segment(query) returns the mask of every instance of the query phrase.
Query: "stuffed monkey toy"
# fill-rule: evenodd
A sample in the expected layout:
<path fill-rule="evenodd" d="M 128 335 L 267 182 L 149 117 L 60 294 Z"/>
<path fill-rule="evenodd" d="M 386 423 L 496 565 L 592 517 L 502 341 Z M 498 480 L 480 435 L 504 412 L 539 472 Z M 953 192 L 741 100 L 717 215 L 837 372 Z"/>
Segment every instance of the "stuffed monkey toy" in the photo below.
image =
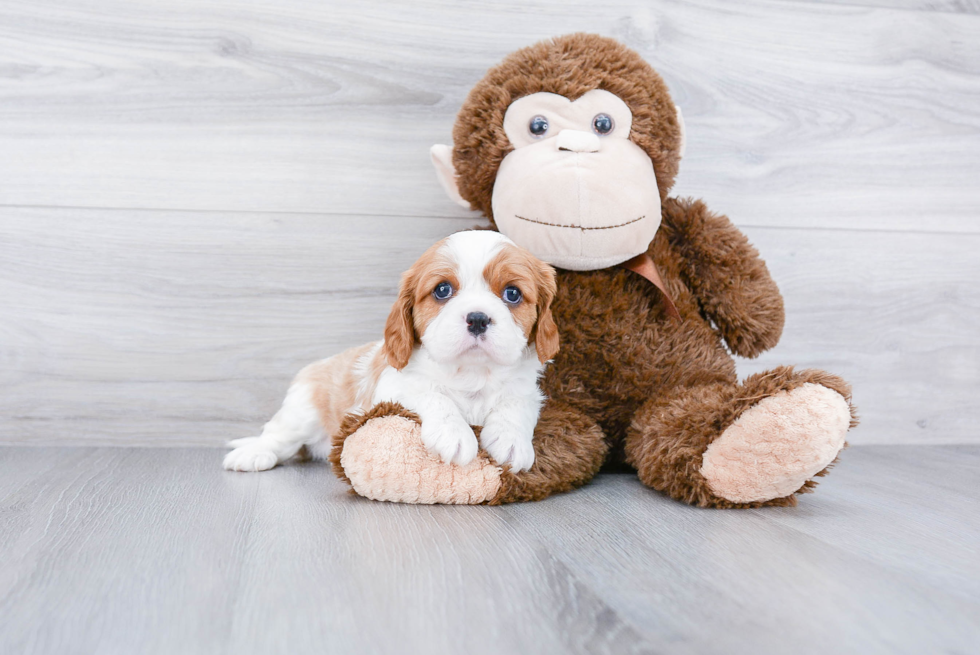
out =
<path fill-rule="evenodd" d="M 687 504 L 723 508 L 796 505 L 796 495 L 810 491 L 843 449 L 847 430 L 857 424 L 848 383 L 826 372 L 779 367 L 738 381 L 732 355 L 754 357 L 777 344 L 784 324 L 783 299 L 758 253 L 726 217 L 711 212 L 702 201 L 669 197 L 684 147 L 684 125 L 662 79 L 637 53 L 609 38 L 577 33 L 532 45 L 509 55 L 471 90 L 453 129 L 454 146 L 433 146 L 432 157 L 440 182 L 452 200 L 483 213 L 497 229 L 557 269 L 558 291 L 551 308 L 560 333 L 560 350 L 540 381 L 547 398 L 534 434 L 535 464 L 519 474 L 496 465 L 484 451 L 466 466 L 445 463 L 422 447 L 416 416 L 389 402 L 346 420 L 334 440 L 331 458 L 335 472 L 361 495 L 374 499 L 418 503 L 502 503 L 540 499 L 587 484 L 604 463 L 623 463 L 635 469 L 642 483 Z"/>

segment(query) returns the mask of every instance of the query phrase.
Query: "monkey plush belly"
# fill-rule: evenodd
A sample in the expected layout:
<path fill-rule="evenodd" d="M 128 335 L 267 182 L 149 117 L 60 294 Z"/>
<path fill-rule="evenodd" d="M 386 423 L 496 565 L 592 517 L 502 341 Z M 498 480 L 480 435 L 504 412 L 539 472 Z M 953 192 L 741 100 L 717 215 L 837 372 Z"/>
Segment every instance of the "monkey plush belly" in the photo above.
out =
<path fill-rule="evenodd" d="M 700 315 L 694 297 L 685 289 L 674 298 L 681 316 L 680 322 L 668 317 L 659 291 L 652 284 L 633 273 L 619 269 L 578 272 L 558 269 L 558 292 L 552 308 L 559 329 L 561 350 L 546 372 L 542 388 L 550 398 L 560 400 L 595 418 L 613 445 L 623 437 L 637 408 L 652 398 L 673 393 L 679 388 L 736 380 L 735 366 L 720 337 Z"/>

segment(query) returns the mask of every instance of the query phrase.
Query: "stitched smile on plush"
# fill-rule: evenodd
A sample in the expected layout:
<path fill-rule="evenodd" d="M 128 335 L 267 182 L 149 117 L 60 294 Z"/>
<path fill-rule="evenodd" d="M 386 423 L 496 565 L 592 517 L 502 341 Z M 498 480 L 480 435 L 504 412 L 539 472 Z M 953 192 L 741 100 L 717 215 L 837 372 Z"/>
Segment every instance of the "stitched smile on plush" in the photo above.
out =
<path fill-rule="evenodd" d="M 576 229 L 582 231 L 597 230 L 614 229 L 627 226 L 640 221 L 646 218 L 644 215 L 630 221 L 616 225 L 589 227 L 583 227 L 579 225 L 563 225 L 544 222 L 520 216 L 515 214 L 517 219 L 526 221 L 532 223 L 554 227 Z"/>
<path fill-rule="evenodd" d="M 520 98 L 510 105 L 504 117 L 504 130 L 513 148 L 501 162 L 492 197 L 494 218 L 499 230 L 507 236 L 517 235 L 533 254 L 554 265 L 573 270 L 587 270 L 619 264 L 642 252 L 655 234 L 661 222 L 660 196 L 651 158 L 629 139 L 633 116 L 624 101 L 606 90 L 592 90 L 574 101 L 555 93 L 540 92 Z"/>

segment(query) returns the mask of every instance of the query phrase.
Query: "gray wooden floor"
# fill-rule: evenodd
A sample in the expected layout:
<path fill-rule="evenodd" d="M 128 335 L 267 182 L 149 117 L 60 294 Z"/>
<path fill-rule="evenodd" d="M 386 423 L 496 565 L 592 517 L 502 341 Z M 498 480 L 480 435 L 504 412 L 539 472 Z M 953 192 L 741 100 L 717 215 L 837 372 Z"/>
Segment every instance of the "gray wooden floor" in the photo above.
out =
<path fill-rule="evenodd" d="M 977 498 L 980 446 L 867 446 L 848 449 L 838 468 L 798 508 L 736 512 L 692 509 L 661 497 L 627 474 L 604 474 L 583 490 L 537 503 L 496 508 L 392 505 L 351 497 L 322 464 L 289 465 L 260 475 L 220 471 L 220 451 L 209 449 L 59 447 L 1 447 L 0 461 L 0 653 L 183 653 L 670 653 L 976 653 L 980 638 L 980 515 Z"/>

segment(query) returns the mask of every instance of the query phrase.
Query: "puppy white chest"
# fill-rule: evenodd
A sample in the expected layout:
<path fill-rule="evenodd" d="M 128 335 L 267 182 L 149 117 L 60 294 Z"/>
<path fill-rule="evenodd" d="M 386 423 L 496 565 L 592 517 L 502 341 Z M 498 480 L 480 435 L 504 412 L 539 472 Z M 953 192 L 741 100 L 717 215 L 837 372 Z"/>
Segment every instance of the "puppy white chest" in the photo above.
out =
<path fill-rule="evenodd" d="M 448 365 L 436 363 L 422 348 L 413 357 L 408 366 L 401 370 L 386 369 L 379 380 L 373 402 L 392 401 L 401 403 L 411 410 L 417 411 L 418 397 L 436 394 L 449 399 L 469 425 L 482 426 L 493 411 L 507 411 L 508 397 L 521 397 L 540 407 L 543 397 L 538 388 L 537 381 L 543 366 L 538 362 L 531 348 L 517 364 L 508 366 L 464 365 Z"/>

